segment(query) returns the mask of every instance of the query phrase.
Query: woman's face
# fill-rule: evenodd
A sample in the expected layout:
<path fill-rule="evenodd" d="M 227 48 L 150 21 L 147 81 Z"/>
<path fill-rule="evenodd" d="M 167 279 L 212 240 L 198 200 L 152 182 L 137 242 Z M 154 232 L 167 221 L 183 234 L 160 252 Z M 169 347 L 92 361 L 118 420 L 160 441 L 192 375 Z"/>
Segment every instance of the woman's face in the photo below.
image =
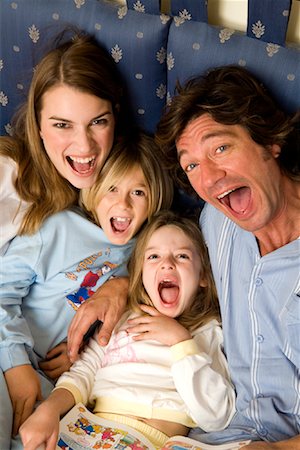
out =
<path fill-rule="evenodd" d="M 92 187 L 113 145 L 115 125 L 115 119 L 111 102 L 73 88 L 66 85 L 58 85 L 45 92 L 42 98 L 42 106 L 40 114 L 40 133 L 46 152 L 59 173 L 74 186 L 79 189 Z"/>

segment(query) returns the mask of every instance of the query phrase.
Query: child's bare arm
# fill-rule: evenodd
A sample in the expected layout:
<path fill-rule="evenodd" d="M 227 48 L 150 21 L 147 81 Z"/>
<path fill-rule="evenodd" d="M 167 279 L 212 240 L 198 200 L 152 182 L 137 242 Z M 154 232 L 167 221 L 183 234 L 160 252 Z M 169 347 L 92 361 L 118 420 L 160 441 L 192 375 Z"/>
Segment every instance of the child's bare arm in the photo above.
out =
<path fill-rule="evenodd" d="M 65 389 L 61 388 L 54 390 L 46 400 L 40 404 L 33 414 L 23 423 L 19 430 L 23 445 L 25 450 L 35 450 L 44 444 L 48 450 L 55 450 L 58 437 L 59 425 L 60 417 L 70 410 L 75 403 L 73 395 Z"/>

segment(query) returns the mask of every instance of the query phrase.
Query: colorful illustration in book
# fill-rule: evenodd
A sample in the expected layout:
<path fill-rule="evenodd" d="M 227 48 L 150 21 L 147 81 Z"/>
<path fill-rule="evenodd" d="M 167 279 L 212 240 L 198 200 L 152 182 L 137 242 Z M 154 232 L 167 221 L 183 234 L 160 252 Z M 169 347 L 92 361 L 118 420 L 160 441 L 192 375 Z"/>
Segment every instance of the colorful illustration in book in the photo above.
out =
<path fill-rule="evenodd" d="M 57 445 L 58 448 L 64 450 L 104 449 L 131 450 L 148 450 L 148 447 L 143 444 L 140 440 L 126 431 L 117 428 L 113 429 L 109 427 L 100 425 L 87 418 L 81 411 L 76 420 L 67 423 L 68 434 L 61 432 L 59 438 Z"/>

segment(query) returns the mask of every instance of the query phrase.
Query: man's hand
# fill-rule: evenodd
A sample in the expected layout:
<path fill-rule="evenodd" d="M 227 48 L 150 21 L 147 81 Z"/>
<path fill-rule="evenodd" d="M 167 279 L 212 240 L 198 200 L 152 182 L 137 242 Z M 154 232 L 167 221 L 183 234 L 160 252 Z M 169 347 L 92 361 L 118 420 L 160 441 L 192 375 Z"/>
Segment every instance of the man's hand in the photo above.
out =
<path fill-rule="evenodd" d="M 47 353 L 45 360 L 39 363 L 39 367 L 43 370 L 46 375 L 53 380 L 56 380 L 63 372 L 68 371 L 71 366 L 71 362 L 68 355 L 67 350 L 67 342 L 62 342 L 55 347 Z"/>
<path fill-rule="evenodd" d="M 152 339 L 160 342 L 168 346 L 171 346 L 183 341 L 191 339 L 191 333 L 173 318 L 163 315 L 154 308 L 146 305 L 140 305 L 141 310 L 147 313 L 147 315 L 140 316 L 136 318 L 128 320 L 129 327 L 128 325 L 127 331 L 131 333 L 139 333 L 132 338 L 137 341 Z"/>
<path fill-rule="evenodd" d="M 4 374 L 12 404 L 14 417 L 13 418 L 13 436 L 17 435 L 20 425 L 32 414 L 36 401 L 42 400 L 40 381 L 37 373 L 31 365 L 21 365 L 7 370 Z"/>
<path fill-rule="evenodd" d="M 128 283 L 128 278 L 114 278 L 104 283 L 91 298 L 85 301 L 80 307 L 72 321 L 68 333 L 68 352 L 71 363 L 77 359 L 79 350 L 84 336 L 88 329 L 96 320 L 100 320 L 103 324 L 100 329 L 98 337 L 98 341 L 100 345 L 106 345 L 115 326 L 124 312 L 127 303 Z"/>

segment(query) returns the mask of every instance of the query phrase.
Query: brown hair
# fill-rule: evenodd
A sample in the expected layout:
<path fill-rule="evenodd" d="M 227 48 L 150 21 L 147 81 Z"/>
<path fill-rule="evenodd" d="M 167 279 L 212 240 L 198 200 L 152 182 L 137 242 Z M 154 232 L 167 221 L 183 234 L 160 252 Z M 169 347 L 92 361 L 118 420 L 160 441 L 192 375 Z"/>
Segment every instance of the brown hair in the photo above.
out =
<path fill-rule="evenodd" d="M 152 302 L 147 293 L 143 285 L 142 278 L 142 269 L 145 255 L 145 251 L 150 238 L 156 230 L 167 225 L 172 225 L 177 227 L 184 232 L 194 245 L 200 257 L 201 263 L 201 271 L 200 278 L 206 281 L 207 287 L 199 287 L 198 292 L 193 302 L 189 311 L 185 311 L 176 319 L 184 326 L 192 330 L 205 324 L 213 318 L 220 319 L 219 306 L 216 290 L 212 274 L 208 253 L 200 228 L 193 220 L 182 217 L 171 211 L 162 211 L 153 217 L 149 223 L 143 230 L 138 237 L 132 254 L 129 261 L 129 307 L 135 311 L 140 311 L 138 304 L 144 304 L 153 306 Z"/>
<path fill-rule="evenodd" d="M 160 210 L 170 208 L 173 200 L 173 183 L 163 163 L 164 158 L 155 142 L 153 138 L 142 132 L 136 132 L 122 138 L 115 144 L 94 185 L 90 188 L 82 189 L 80 197 L 81 203 L 97 224 L 98 222 L 96 208 L 103 196 L 125 176 L 131 173 L 135 167 L 140 167 L 143 173 L 149 194 L 148 211 L 148 218 Z"/>
<path fill-rule="evenodd" d="M 121 81 L 114 62 L 106 51 L 90 36 L 79 34 L 75 34 L 73 38 L 47 53 L 36 67 L 29 90 L 27 101 L 17 113 L 14 119 L 13 128 L 13 137 L 1 137 L 0 143 L 1 147 L 0 153 L 14 159 L 18 165 L 18 172 L 16 182 L 16 189 L 21 199 L 29 203 L 29 208 L 21 224 L 20 234 L 35 232 L 39 227 L 45 218 L 78 202 L 78 190 L 60 175 L 48 156 L 45 150 L 39 133 L 41 104 L 43 96 L 51 87 L 62 83 L 111 102 L 113 110 L 116 112 L 122 100 L 123 91 Z"/>
<path fill-rule="evenodd" d="M 177 141 L 189 123 L 203 114 L 208 114 L 217 122 L 228 125 L 241 125 L 248 131 L 250 136 L 256 143 L 265 147 L 274 144 L 278 144 L 282 150 L 278 160 L 281 167 L 291 178 L 300 179 L 300 140 L 299 132 L 300 116 L 298 112 L 294 117 L 288 117 L 279 107 L 263 85 L 247 69 L 237 66 L 226 66 L 213 69 L 203 76 L 196 77 L 190 80 L 183 86 L 178 83 L 176 90 L 177 94 L 173 98 L 170 106 L 159 122 L 156 135 L 156 140 L 168 157 L 169 166 L 175 174 L 177 180 L 186 187 L 190 184 L 178 164 L 176 148 Z"/>

